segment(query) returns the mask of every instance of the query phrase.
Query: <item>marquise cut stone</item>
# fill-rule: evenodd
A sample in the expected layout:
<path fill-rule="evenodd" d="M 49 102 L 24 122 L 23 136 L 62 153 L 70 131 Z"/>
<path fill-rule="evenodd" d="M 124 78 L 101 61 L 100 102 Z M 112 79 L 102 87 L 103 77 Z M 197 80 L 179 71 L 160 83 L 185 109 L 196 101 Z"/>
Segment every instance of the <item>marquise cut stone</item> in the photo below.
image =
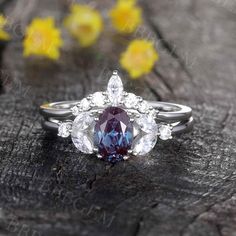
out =
<path fill-rule="evenodd" d="M 137 124 L 138 124 L 142 131 L 146 132 L 147 133 L 151 133 L 156 134 L 158 131 L 158 127 L 156 123 L 154 118 L 151 116 L 147 114 L 143 114 L 138 118 L 136 120 Z"/>
<path fill-rule="evenodd" d="M 121 101 L 123 93 L 123 84 L 119 75 L 115 73 L 115 74 L 112 75 L 108 83 L 107 90 L 109 99 L 113 106 L 114 105 L 118 105 Z"/>
<path fill-rule="evenodd" d="M 72 140 L 76 148 L 80 151 L 84 153 L 93 153 L 93 149 L 94 147 L 92 137 L 92 129 L 94 120 L 87 111 L 78 115 L 75 119 L 72 125 L 72 132 L 71 134 Z"/>
<path fill-rule="evenodd" d="M 94 133 L 94 144 L 97 146 L 99 154 L 101 155 L 103 159 L 112 162 L 116 162 L 124 159 L 124 156 L 128 154 L 128 151 L 131 147 L 133 139 L 133 126 L 127 113 L 122 109 L 118 107 L 107 107 L 104 111 L 100 116 L 95 126 Z"/>
<path fill-rule="evenodd" d="M 154 134 L 146 134 L 146 135 L 139 137 L 135 141 L 133 145 L 133 153 L 139 156 L 142 156 L 148 154 L 154 147 L 157 141 L 157 136 Z"/>

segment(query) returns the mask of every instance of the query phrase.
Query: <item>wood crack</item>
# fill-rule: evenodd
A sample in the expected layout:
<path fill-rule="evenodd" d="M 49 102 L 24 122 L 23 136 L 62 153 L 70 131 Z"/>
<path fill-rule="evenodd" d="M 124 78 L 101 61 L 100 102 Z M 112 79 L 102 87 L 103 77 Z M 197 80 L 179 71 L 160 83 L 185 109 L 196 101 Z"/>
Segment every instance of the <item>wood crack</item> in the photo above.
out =
<path fill-rule="evenodd" d="M 161 101 L 162 101 L 162 98 L 160 94 L 152 87 L 151 86 L 145 79 L 145 83 L 148 88 L 153 95 L 155 96 L 156 100 Z"/>
<path fill-rule="evenodd" d="M 222 131 L 224 130 L 231 119 L 233 114 L 234 106 L 235 105 L 231 104 L 224 117 L 221 122 L 221 127 Z"/>
<path fill-rule="evenodd" d="M 184 60 L 179 56 L 176 50 L 176 47 L 169 42 L 163 35 L 163 34 L 157 25 L 153 23 L 153 21 L 149 18 L 148 17 L 148 22 L 152 28 L 153 32 L 155 33 L 158 39 L 160 39 L 160 42 L 161 44 L 166 50 L 169 54 L 171 56 L 178 61 L 179 64 L 183 70 L 188 76 L 191 80 L 193 77 L 192 75 L 185 64 Z"/>
<path fill-rule="evenodd" d="M 92 189 L 93 185 L 97 179 L 97 175 L 95 174 L 91 180 L 90 178 L 87 182 L 87 187 L 90 189 Z"/>
<path fill-rule="evenodd" d="M 95 173 L 93 177 L 87 181 L 87 188 L 91 190 L 93 187 L 96 181 L 98 181 L 100 179 L 99 177 L 103 178 L 102 177 L 108 176 L 110 171 L 113 166 L 114 168 L 114 164 L 109 165 L 107 168 L 106 168 L 104 172 L 101 176 L 99 176 Z"/>
<path fill-rule="evenodd" d="M 15 147 L 15 144 L 20 134 L 20 133 L 22 130 L 24 122 L 24 120 L 22 120 L 20 124 L 20 126 L 17 132 L 16 133 L 15 139 L 14 139 L 12 144 L 11 147 L 10 152 L 9 150 L 9 155 L 7 156 L 11 157 Z"/>
<path fill-rule="evenodd" d="M 167 81 L 167 77 L 166 79 L 155 67 L 154 72 L 155 74 L 162 82 L 169 91 L 170 93 L 174 95 L 174 90 L 173 89 Z"/>
<path fill-rule="evenodd" d="M 131 235 L 133 236 L 137 236 L 139 234 L 141 227 L 141 226 L 143 222 L 143 216 L 139 217 L 139 218 L 135 225 L 133 234 Z"/>
<path fill-rule="evenodd" d="M 218 202 L 218 201 L 213 203 L 212 205 L 208 206 L 206 210 L 201 212 L 192 218 L 191 222 L 190 220 L 189 223 L 181 230 L 180 235 L 180 236 L 184 236 L 190 226 L 195 223 L 197 219 L 198 219 L 203 215 L 206 213 L 207 213 L 213 209 L 217 204 L 223 204 L 223 203 L 232 199 L 235 193 L 234 191 L 230 196 L 230 197 L 225 199 L 222 201 Z"/>
<path fill-rule="evenodd" d="M 148 4 L 142 4 L 144 9 L 145 9 L 146 14 L 146 18 L 145 16 L 147 22 L 156 36 L 160 41 L 160 43 L 165 50 L 169 53 L 169 55 L 177 61 L 183 70 L 192 81 L 193 77 L 189 70 L 188 70 L 187 66 L 184 61 L 178 53 L 176 49 L 176 46 L 174 45 L 165 38 L 159 26 L 155 23 L 153 21 L 149 15 L 153 15 L 148 13 L 151 13 L 150 6 L 149 8 Z"/>
<path fill-rule="evenodd" d="M 221 226 L 218 224 L 216 224 L 216 228 L 219 236 L 223 236 Z"/>

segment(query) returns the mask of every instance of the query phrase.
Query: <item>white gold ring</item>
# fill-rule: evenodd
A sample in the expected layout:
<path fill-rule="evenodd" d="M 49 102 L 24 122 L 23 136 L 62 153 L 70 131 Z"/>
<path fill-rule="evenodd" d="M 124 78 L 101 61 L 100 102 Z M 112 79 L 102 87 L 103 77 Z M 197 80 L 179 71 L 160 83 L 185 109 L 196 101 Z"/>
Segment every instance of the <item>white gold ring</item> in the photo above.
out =
<path fill-rule="evenodd" d="M 113 163 L 122 160 L 127 160 L 131 155 L 143 156 L 149 153 L 154 147 L 158 139 L 167 140 L 172 138 L 175 134 L 190 130 L 193 124 L 192 109 L 189 107 L 177 104 L 152 101 L 147 101 L 140 97 L 132 93 L 128 93 L 124 91 L 122 82 L 117 72 L 115 70 L 108 83 L 106 92 L 97 92 L 88 96 L 80 101 L 66 101 L 46 104 L 41 106 L 40 111 L 44 118 L 42 124 L 44 129 L 57 132 L 58 136 L 65 138 L 71 136 L 73 142 L 76 148 L 81 152 L 89 154 L 96 153 L 99 158 Z"/>

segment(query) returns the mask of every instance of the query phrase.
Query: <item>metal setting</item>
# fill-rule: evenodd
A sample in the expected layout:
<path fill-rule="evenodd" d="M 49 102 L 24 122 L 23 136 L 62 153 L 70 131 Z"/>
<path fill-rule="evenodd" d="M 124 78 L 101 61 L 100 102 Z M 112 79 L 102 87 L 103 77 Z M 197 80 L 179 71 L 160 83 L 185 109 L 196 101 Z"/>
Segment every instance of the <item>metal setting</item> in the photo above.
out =
<path fill-rule="evenodd" d="M 99 122 L 100 117 L 107 108 L 118 107 L 122 109 L 128 116 L 133 128 L 132 135 L 133 139 L 131 148 L 128 149 L 126 154 L 121 157 L 122 160 L 127 160 L 132 155 L 144 156 L 154 148 L 158 138 L 164 140 L 171 139 L 173 135 L 187 131 L 191 129 L 193 124 L 192 109 L 186 106 L 172 103 L 153 101 L 147 101 L 140 97 L 134 94 L 123 91 L 123 85 L 117 71 L 114 71 L 108 83 L 107 91 L 103 92 L 97 92 L 86 97 L 79 101 L 65 101 L 45 104 L 40 107 L 40 112 L 43 117 L 42 125 L 44 129 L 56 132 L 60 136 L 64 138 L 71 136 L 76 147 L 81 151 L 85 153 L 96 153 L 99 158 L 103 158 L 99 150 L 94 141 L 94 128 L 96 123 Z M 128 133 L 126 137 L 122 137 L 127 141 Z"/>

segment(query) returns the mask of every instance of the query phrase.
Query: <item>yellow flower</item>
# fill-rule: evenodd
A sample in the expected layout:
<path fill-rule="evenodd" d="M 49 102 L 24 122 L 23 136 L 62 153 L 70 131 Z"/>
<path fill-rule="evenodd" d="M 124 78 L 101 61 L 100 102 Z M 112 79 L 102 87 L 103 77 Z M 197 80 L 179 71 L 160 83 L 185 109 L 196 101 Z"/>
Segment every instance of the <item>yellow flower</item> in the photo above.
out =
<path fill-rule="evenodd" d="M 25 38 L 23 42 L 24 50 L 24 56 L 27 57 L 31 55 L 37 55 L 49 58 L 54 60 L 58 59 L 60 55 L 60 51 L 59 50 L 63 44 L 63 43 L 60 30 L 56 28 L 54 19 L 50 17 L 42 19 L 43 18 L 35 18 L 31 23 L 26 29 L 26 33 Z"/>
<path fill-rule="evenodd" d="M 117 4 L 114 7 L 110 12 L 110 17 L 113 25 L 116 30 L 121 33 L 131 33 L 135 31 L 137 27 L 141 24 L 142 20 L 142 13 L 141 8 L 135 5 L 136 4 L 136 0 L 118 0 Z"/>
<path fill-rule="evenodd" d="M 6 41 L 10 39 L 10 35 L 6 32 L 4 31 L 4 27 L 7 23 L 7 19 L 2 15 L 0 15 L 0 40 L 2 40 Z"/>
<path fill-rule="evenodd" d="M 149 73 L 152 69 L 155 63 L 159 58 L 159 56 L 154 47 L 153 43 L 149 41 L 145 40 L 133 40 L 129 45 L 127 49 L 124 53 L 122 53 L 120 60 L 121 66 L 128 71 L 131 77 L 135 79 L 136 78 L 140 77 L 142 75 Z"/>
<path fill-rule="evenodd" d="M 103 28 L 103 21 L 101 16 L 99 12 L 91 8 L 90 6 L 78 4 L 73 4 L 71 7 L 71 12 L 69 16 L 65 19 L 64 24 L 65 26 L 74 38 L 76 38 L 82 47 L 87 47 L 95 43 L 101 32 Z"/>

